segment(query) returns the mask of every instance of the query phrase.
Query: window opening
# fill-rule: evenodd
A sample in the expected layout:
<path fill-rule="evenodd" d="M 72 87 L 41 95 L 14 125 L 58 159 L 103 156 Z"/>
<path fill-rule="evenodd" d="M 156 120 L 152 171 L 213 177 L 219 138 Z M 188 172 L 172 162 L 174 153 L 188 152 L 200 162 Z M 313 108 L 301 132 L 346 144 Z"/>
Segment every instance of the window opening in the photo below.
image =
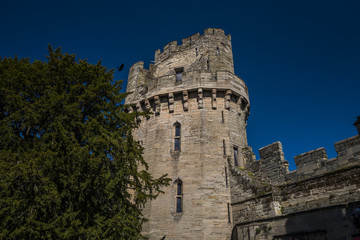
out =
<path fill-rule="evenodd" d="M 183 189 L 183 185 L 181 180 L 179 178 L 177 181 L 177 187 L 176 204 L 176 212 L 178 213 L 182 212 L 182 203 Z"/>
<path fill-rule="evenodd" d="M 234 162 L 235 166 L 239 166 L 238 163 L 238 148 L 236 147 L 233 148 L 234 152 Z"/>
<path fill-rule="evenodd" d="M 181 181 L 178 181 L 177 186 L 177 195 L 182 195 L 182 185 Z"/>
<path fill-rule="evenodd" d="M 215 34 L 215 30 L 213 28 L 213 36 Z"/>
<path fill-rule="evenodd" d="M 217 55 L 219 55 L 219 47 L 217 47 Z"/>
<path fill-rule="evenodd" d="M 230 205 L 231 204 L 227 203 L 228 217 L 228 223 L 231 223 L 230 212 Z"/>
<path fill-rule="evenodd" d="M 223 155 L 226 155 L 226 150 L 225 141 L 223 138 Z"/>
<path fill-rule="evenodd" d="M 209 64 L 209 60 L 207 60 L 207 67 L 208 71 L 210 67 Z"/>
<path fill-rule="evenodd" d="M 228 180 L 227 167 L 225 167 L 225 177 L 226 183 L 226 187 L 228 187 Z"/>
<path fill-rule="evenodd" d="M 224 123 L 224 111 L 221 111 L 222 122 Z"/>
<path fill-rule="evenodd" d="M 176 211 L 177 213 L 182 212 L 182 205 L 181 207 L 182 203 L 181 199 L 182 201 L 181 197 L 177 197 L 177 204 Z"/>
<path fill-rule="evenodd" d="M 190 41 L 190 47 L 192 43 L 192 41 L 191 37 L 190 39 L 189 43 Z"/>
<path fill-rule="evenodd" d="M 196 56 L 198 56 L 198 50 L 199 49 L 195 48 L 196 52 Z"/>
<path fill-rule="evenodd" d="M 174 150 L 176 151 L 180 151 L 180 146 L 181 140 L 180 142 L 181 132 L 181 126 L 180 124 L 176 124 L 175 126 L 175 130 L 174 145 Z"/>
<path fill-rule="evenodd" d="M 175 69 L 176 75 L 176 81 L 182 81 L 183 69 L 184 68 L 177 68 L 179 69 Z"/>

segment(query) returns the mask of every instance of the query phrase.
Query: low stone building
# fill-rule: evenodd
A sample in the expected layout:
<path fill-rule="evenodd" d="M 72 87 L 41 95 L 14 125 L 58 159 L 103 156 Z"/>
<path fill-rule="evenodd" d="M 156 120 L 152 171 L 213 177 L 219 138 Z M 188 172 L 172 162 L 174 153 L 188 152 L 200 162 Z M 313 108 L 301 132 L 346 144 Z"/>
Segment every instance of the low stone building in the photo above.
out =
<path fill-rule="evenodd" d="M 166 45 L 162 51 L 156 50 L 154 63 L 146 70 L 143 62 L 138 62 L 131 67 L 128 80 L 127 91 L 132 93 L 126 99 L 130 111 L 139 111 L 152 110 L 153 116 L 140 120 L 140 127 L 133 133 L 144 147 L 144 158 L 149 165 L 149 170 L 156 178 L 166 173 L 173 180 L 171 185 L 163 189 L 165 193 L 149 203 L 144 210 L 144 214 L 149 220 L 144 226 L 144 235 L 152 239 L 327 239 L 355 239 L 359 231 L 360 191 L 360 137 L 356 136 L 334 144 L 339 157 L 329 160 L 323 147 L 294 157 L 298 169 L 289 173 L 288 164 L 283 155 L 281 143 L 277 142 L 260 149 L 260 160 L 256 160 L 251 148 L 247 145 L 246 126 L 250 108 L 248 90 L 243 80 L 234 74 L 233 59 L 230 35 L 225 35 L 223 29 L 205 29 L 204 35 L 196 34 L 183 40 L 181 46 L 175 41 Z M 360 120 L 355 124 L 359 130 Z"/>

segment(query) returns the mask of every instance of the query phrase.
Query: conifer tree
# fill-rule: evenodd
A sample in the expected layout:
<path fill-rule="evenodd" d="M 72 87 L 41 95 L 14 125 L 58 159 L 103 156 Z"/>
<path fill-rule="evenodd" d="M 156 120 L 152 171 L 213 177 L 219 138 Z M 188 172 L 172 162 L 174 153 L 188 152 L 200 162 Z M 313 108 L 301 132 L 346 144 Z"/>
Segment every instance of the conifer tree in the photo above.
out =
<path fill-rule="evenodd" d="M 8 58 L 0 58 L 0 239 L 141 239 L 141 225 L 145 220 L 140 211 L 146 202 L 157 197 L 161 192 L 161 187 L 167 185 L 170 180 L 165 175 L 156 179 L 147 172 L 147 166 L 142 157 L 142 148 L 132 135 L 133 128 L 137 128 L 136 113 L 126 113 L 123 101 L 127 93 L 121 93 L 121 81 L 113 82 L 113 70 L 108 70 L 98 62 L 95 66 L 86 61 L 76 59 L 75 55 L 63 54 L 60 49 L 54 50 L 49 46 L 49 55 L 46 62 L 38 61 L 32 62 L 28 59 Z"/>

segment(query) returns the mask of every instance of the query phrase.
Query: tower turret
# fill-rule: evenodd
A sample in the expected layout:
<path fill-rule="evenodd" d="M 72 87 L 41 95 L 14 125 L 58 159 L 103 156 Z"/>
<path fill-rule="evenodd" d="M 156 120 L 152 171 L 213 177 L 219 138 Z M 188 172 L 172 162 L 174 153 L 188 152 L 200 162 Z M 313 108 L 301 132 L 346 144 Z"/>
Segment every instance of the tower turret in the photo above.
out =
<path fill-rule="evenodd" d="M 156 50 L 154 63 L 148 70 L 143 68 L 143 62 L 136 63 L 130 68 L 127 90 L 134 93 L 127 97 L 126 103 L 134 103 L 139 111 L 150 108 L 155 116 L 142 120 L 139 129 L 134 133 L 137 139 L 144 144 L 144 158 L 150 166 L 149 170 L 156 178 L 166 173 L 173 180 L 170 186 L 163 189 L 165 193 L 149 203 L 143 212 L 149 220 L 144 227 L 144 234 L 151 239 L 159 239 L 166 235 L 166 239 L 229 239 L 232 227 L 229 178 L 229 159 L 231 164 L 244 167 L 247 163 L 247 159 L 243 153 L 248 151 L 246 132 L 246 124 L 250 108 L 247 88 L 243 80 L 234 74 L 233 59 L 230 35 L 225 35 L 223 30 L 210 28 L 205 30 L 203 35 L 196 34 L 184 39 L 181 46 L 175 41 L 168 44 L 161 50 Z"/>

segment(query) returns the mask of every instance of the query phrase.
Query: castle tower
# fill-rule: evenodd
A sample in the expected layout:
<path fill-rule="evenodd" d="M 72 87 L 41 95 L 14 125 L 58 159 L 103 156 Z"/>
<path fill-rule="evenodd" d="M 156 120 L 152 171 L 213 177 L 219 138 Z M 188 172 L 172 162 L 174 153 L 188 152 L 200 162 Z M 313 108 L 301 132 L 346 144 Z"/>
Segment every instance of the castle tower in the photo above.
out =
<path fill-rule="evenodd" d="M 226 36 L 223 30 L 210 28 L 205 30 L 203 35 L 197 34 L 182 40 L 182 46 L 175 41 L 168 44 L 162 50 L 155 51 L 155 63 L 145 70 L 141 61 L 131 67 L 128 80 L 127 91 L 133 93 L 127 97 L 126 103 L 132 103 L 136 106 L 133 110 L 140 111 L 151 108 L 153 115 L 149 119 L 142 119 L 140 126 L 136 131 L 135 136 L 144 146 L 144 158 L 149 165 L 149 170 L 156 178 L 166 173 L 172 180 L 171 185 L 162 189 L 166 192 L 149 203 L 144 210 L 145 216 L 150 219 L 144 226 L 144 234 L 151 239 L 160 239 L 166 235 L 166 239 L 230 239 L 232 227 L 229 178 L 229 163 L 243 167 L 246 163 L 243 152 L 248 151 L 246 132 L 246 123 L 249 112 L 249 100 L 247 88 L 243 80 L 234 74 L 233 60 L 230 34 Z"/>

